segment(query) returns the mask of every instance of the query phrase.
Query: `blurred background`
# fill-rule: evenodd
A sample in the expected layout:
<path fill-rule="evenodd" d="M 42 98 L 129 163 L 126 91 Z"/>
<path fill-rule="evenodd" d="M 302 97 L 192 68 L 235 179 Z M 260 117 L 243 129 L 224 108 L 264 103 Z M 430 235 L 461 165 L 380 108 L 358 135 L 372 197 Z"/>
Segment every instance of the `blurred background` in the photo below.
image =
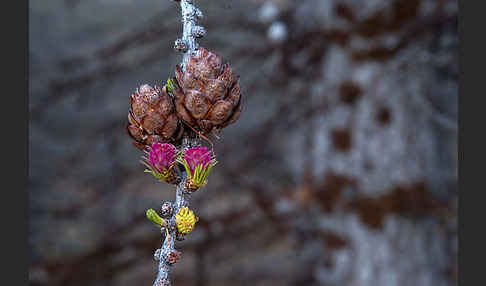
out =
<path fill-rule="evenodd" d="M 244 110 L 238 122 L 224 129 L 220 140 L 213 140 L 219 163 L 205 188 L 192 196 L 191 205 L 200 219 L 193 233 L 177 245 L 183 257 L 172 269 L 172 285 L 313 285 L 433 286 L 457 285 L 457 134 L 458 64 L 457 0 L 201 0 L 196 2 L 206 17 L 199 23 L 209 31 L 199 44 L 220 54 L 241 75 Z M 173 50 L 173 42 L 182 35 L 179 4 L 168 0 L 45 0 L 29 2 L 29 35 L 29 206 L 30 286 L 151 285 L 157 273 L 153 252 L 161 245 L 162 233 L 145 218 L 146 208 L 159 209 L 164 200 L 174 200 L 175 190 L 142 172 L 144 168 L 138 161 L 141 155 L 125 133 L 129 96 L 141 83 L 164 85 L 182 56 Z"/>

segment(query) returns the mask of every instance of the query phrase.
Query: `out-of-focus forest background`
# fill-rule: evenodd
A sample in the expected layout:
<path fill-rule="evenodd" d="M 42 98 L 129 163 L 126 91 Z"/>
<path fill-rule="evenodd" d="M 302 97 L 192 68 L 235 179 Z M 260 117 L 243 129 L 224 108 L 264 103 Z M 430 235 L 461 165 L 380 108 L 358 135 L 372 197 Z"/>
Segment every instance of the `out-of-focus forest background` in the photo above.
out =
<path fill-rule="evenodd" d="M 218 162 L 206 187 L 192 196 L 191 205 L 200 219 L 193 233 L 176 245 L 183 253 L 171 274 L 174 285 L 319 285 L 428 286 L 457 285 L 457 132 L 458 66 L 457 0 L 197 0 L 197 4 L 206 16 L 200 23 L 209 32 L 199 43 L 223 56 L 241 76 L 244 109 L 238 122 L 224 129 L 220 140 L 214 140 Z M 166 0 L 45 0 L 29 2 L 29 112 L 29 203 L 30 285 L 35 286 L 111 286 L 151 285 L 157 272 L 153 252 L 160 247 L 162 233 L 145 218 L 146 208 L 160 209 L 161 202 L 174 199 L 174 187 L 156 182 L 138 161 L 142 153 L 133 147 L 125 132 L 129 95 L 142 83 L 163 85 L 182 56 L 173 50 L 173 42 L 183 34 L 178 3 Z"/>

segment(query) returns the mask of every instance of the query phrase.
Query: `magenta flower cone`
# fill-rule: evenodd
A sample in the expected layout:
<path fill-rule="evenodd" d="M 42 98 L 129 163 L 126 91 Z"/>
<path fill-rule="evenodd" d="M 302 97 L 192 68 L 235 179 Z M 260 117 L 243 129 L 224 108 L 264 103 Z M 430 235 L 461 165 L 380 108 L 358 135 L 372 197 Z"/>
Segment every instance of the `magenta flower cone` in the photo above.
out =
<path fill-rule="evenodd" d="M 144 157 L 144 164 L 149 169 L 144 171 L 150 173 L 155 177 L 161 181 L 165 181 L 169 183 L 174 183 L 179 179 L 174 172 L 173 168 L 175 165 L 178 152 L 176 148 L 172 145 L 167 143 L 161 143 L 157 142 L 152 144 L 149 148 L 148 157 Z"/>
<path fill-rule="evenodd" d="M 179 162 L 184 165 L 187 173 L 187 179 L 186 186 L 189 190 L 194 191 L 203 186 L 207 183 L 207 178 L 213 167 L 217 162 L 211 155 L 211 151 L 208 151 L 206 147 L 193 147 L 185 150 L 181 158 L 178 159 Z"/>

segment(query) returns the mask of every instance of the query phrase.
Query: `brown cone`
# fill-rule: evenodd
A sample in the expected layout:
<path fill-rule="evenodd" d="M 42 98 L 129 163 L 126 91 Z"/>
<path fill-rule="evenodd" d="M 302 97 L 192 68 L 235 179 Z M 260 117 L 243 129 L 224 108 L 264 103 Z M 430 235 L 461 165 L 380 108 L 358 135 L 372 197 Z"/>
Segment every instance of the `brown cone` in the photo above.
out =
<path fill-rule="evenodd" d="M 133 144 L 138 148 L 142 150 L 149 146 L 155 142 L 169 142 L 178 140 L 182 134 L 183 128 L 181 128 L 179 120 L 176 115 L 173 102 L 167 91 L 165 86 L 161 89 L 157 87 L 154 88 L 146 84 L 139 87 L 135 93 L 131 95 L 129 99 L 130 107 L 128 114 L 128 123 L 126 128 L 129 136 L 134 140 Z"/>
<path fill-rule="evenodd" d="M 222 64 L 221 58 L 217 55 L 201 47 L 195 54 L 191 56 L 186 64 L 186 69 L 184 73 L 179 66 L 176 66 L 176 75 L 175 79 L 176 83 L 173 88 L 173 93 L 175 100 L 176 111 L 179 118 L 203 134 L 207 134 L 214 129 L 221 129 L 238 120 L 241 110 L 241 98 L 239 80 L 239 76 L 235 76 L 231 68 L 228 64 Z"/>

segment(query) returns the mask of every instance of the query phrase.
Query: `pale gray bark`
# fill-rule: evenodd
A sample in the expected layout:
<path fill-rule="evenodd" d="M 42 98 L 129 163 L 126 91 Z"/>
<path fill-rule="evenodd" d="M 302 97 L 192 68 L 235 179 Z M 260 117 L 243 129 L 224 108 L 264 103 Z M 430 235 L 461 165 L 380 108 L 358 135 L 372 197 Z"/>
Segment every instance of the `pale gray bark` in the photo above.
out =
<path fill-rule="evenodd" d="M 201 26 L 197 26 L 197 20 L 203 17 L 202 11 L 195 6 L 194 0 L 182 0 L 180 2 L 182 15 L 183 33 L 183 37 L 176 40 L 175 45 L 175 49 L 184 53 L 182 64 L 183 71 L 185 68 L 185 63 L 190 55 L 196 51 L 200 47 L 196 39 L 203 37 L 206 33 L 205 29 Z"/>

